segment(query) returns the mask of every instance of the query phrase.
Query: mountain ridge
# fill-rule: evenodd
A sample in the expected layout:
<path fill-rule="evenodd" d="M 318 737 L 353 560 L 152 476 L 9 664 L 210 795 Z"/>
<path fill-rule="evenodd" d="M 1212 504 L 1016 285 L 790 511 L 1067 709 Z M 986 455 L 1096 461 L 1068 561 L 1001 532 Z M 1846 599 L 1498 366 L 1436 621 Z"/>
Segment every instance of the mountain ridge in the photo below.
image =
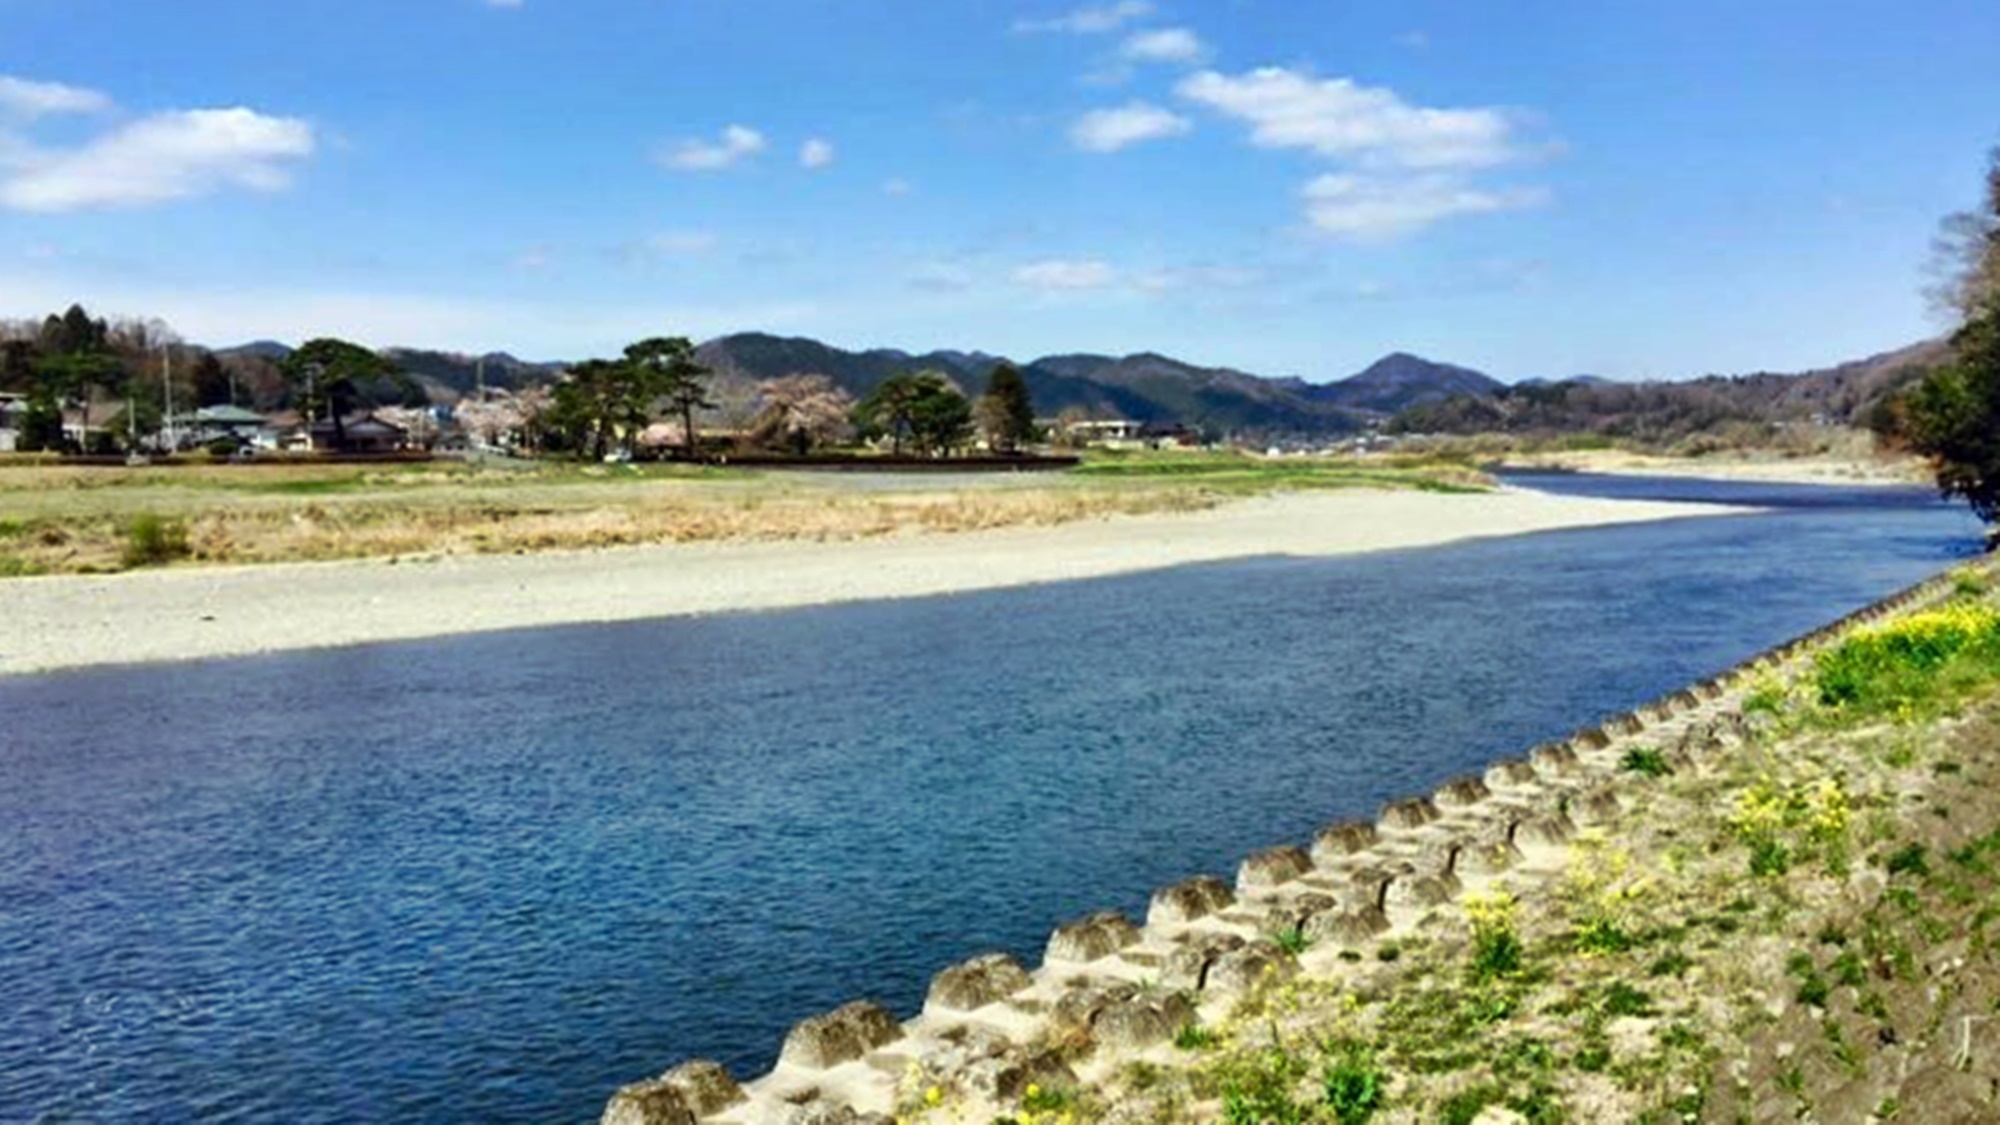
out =
<path fill-rule="evenodd" d="M 1844 364 L 1802 373 L 1710 376 L 1679 382 L 1616 383 L 1591 376 L 1522 379 L 1511 386 L 1475 369 L 1397 350 L 1344 379 L 1324 383 L 1194 363 L 1149 350 L 1121 356 L 1089 352 L 1057 353 L 1020 361 L 977 349 L 941 348 L 918 352 L 888 346 L 849 350 L 808 337 L 743 331 L 700 343 L 696 357 L 717 374 L 717 398 L 734 404 L 753 401 L 757 382 L 792 374 L 822 374 L 859 399 L 896 372 L 937 369 L 968 395 L 981 394 L 995 366 L 1014 363 L 1043 417 L 1071 414 L 1195 428 L 1220 439 L 1333 438 L 1384 425 L 1401 432 L 1580 431 L 1611 433 L 1686 432 L 1738 420 L 1762 422 L 1822 418 L 1854 423 L 1942 354 L 1943 341 L 1929 340 Z M 414 377 L 434 402 L 451 403 L 479 387 L 514 390 L 559 378 L 565 363 L 527 361 L 501 351 L 482 355 L 392 346 L 381 351 Z M 215 352 L 233 364 L 263 369 L 267 387 L 289 346 L 262 339 Z"/>

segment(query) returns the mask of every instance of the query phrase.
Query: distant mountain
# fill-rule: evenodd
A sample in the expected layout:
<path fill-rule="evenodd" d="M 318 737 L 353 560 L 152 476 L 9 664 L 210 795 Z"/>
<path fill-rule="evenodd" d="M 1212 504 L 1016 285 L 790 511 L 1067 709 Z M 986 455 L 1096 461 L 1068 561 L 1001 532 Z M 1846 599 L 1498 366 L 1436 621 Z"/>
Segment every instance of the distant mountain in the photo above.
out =
<path fill-rule="evenodd" d="M 1225 435 L 1325 435 L 1353 431 L 1371 420 L 1367 409 L 1352 409 L 1335 400 L 1319 401 L 1301 391 L 1299 381 L 1269 379 L 1232 369 L 1203 367 L 1152 352 L 1122 357 L 1086 354 L 1056 355 L 1017 364 L 1040 413 L 1047 417 L 1076 408 L 1095 416 L 1151 423 L 1180 423 Z M 893 373 L 933 368 L 947 375 L 968 394 L 979 394 L 1002 357 L 975 351 L 940 350 L 918 355 L 892 348 L 850 352 L 813 340 L 749 333 L 723 337 L 700 345 L 697 358 L 727 379 L 753 381 L 806 372 L 826 375 L 849 393 L 860 398 Z"/>
<path fill-rule="evenodd" d="M 259 340 L 232 347 L 216 349 L 215 354 L 220 358 L 243 357 L 259 359 L 275 362 L 283 360 L 291 354 L 294 349 L 288 345 L 273 340 Z"/>
<path fill-rule="evenodd" d="M 1092 417 L 1191 426 L 1216 435 L 1247 440 L 1332 437 L 1380 424 L 1401 432 L 1591 433 L 1664 442 L 1743 423 L 1765 425 L 1795 421 L 1864 422 L 1877 403 L 1923 374 L 1946 353 L 1943 340 L 1932 340 L 1851 363 L 1808 373 L 1713 376 L 1682 382 L 1622 383 L 1591 375 L 1525 379 L 1510 387 L 1477 370 L 1397 351 L 1352 376 L 1328 384 L 1195 364 L 1151 351 L 1120 357 L 1089 352 L 1051 355 L 1016 363 L 1043 417 L 1079 410 Z M 983 392 L 993 370 L 1005 357 L 973 349 L 939 349 L 919 354 L 892 347 L 850 351 L 808 338 L 743 332 L 702 343 L 696 357 L 717 374 L 716 396 L 727 416 L 754 410 L 757 382 L 792 374 L 822 374 L 859 399 L 898 371 L 939 370 L 970 396 Z M 529 362 L 499 351 L 482 356 L 392 347 L 383 353 L 414 378 L 432 402 L 455 402 L 479 385 L 508 390 L 558 379 L 565 364 Z M 218 351 L 263 406 L 283 399 L 287 391 L 275 365 L 292 349 L 265 339 Z"/>
<path fill-rule="evenodd" d="M 483 356 L 405 348 L 386 348 L 381 353 L 418 381 L 434 402 L 452 402 L 472 392 L 483 382 L 487 388 L 511 390 L 551 381 L 560 375 L 565 366 L 559 363 L 537 363 L 521 360 L 504 352 L 489 353 Z"/>
<path fill-rule="evenodd" d="M 1556 383 L 1525 381 L 1512 387 L 1415 404 L 1390 421 L 1390 430 L 1411 433 L 1501 433 L 1546 435 L 1584 433 L 1657 444 L 1675 443 L 1701 434 L 1718 435 L 1733 430 L 1732 441 L 1758 430 L 1799 424 L 1868 425 L 1880 405 L 1921 378 L 1949 354 L 1947 341 L 1935 339 L 1830 368 L 1791 374 L 1766 372 L 1732 376 L 1711 375 L 1691 380 L 1624 383 L 1579 378 Z"/>
<path fill-rule="evenodd" d="M 1332 402 L 1348 409 L 1390 415 L 1416 406 L 1464 395 L 1487 397 L 1502 389 L 1504 384 L 1478 371 L 1399 352 L 1380 359 L 1353 377 L 1308 391 L 1320 401 Z"/>

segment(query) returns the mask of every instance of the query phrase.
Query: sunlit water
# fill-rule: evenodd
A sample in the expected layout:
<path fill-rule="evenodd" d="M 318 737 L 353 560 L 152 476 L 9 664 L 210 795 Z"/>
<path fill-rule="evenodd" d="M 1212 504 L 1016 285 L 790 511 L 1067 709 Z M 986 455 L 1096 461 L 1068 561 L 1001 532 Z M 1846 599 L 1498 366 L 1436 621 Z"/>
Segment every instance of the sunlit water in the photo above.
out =
<path fill-rule="evenodd" d="M 1355 815 L 1700 676 L 1922 577 L 1976 547 L 1977 525 L 1918 491 L 1846 491 L 1551 478 L 1537 486 L 1783 504 L 1776 512 L 1539 535 L 1334 560 L 1257 560 L 1026 589 L 784 612 L 552 629 L 311 653 L 0 680 L 0 1120 L 576 1122 L 592 1119 L 613 1087 L 695 1054 L 761 1070 L 794 1020 L 863 995 L 910 1014 L 935 969 L 987 948 L 1034 958 L 1053 924 L 1096 907 L 1141 908 L 1150 889 Z"/>

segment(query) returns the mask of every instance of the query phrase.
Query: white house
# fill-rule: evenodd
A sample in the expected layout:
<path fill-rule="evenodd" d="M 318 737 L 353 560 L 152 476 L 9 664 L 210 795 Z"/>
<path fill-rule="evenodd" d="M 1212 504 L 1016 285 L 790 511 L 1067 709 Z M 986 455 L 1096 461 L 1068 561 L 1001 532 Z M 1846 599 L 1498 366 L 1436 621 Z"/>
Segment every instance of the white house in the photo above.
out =
<path fill-rule="evenodd" d="M 26 396 L 21 394 L 8 393 L 0 393 L 0 453 L 15 452 L 18 445 L 18 417 L 26 409 Z"/>

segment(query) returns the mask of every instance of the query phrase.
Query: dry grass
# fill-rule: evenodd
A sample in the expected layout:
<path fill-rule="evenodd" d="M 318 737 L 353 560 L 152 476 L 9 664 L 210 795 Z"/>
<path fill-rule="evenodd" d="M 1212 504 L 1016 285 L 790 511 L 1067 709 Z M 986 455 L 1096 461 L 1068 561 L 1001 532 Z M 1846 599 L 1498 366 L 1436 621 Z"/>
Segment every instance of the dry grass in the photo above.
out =
<path fill-rule="evenodd" d="M 1200 511 L 1248 495 L 1308 487 L 1462 487 L 1471 482 L 1462 470 L 1284 464 L 1283 471 L 1245 472 L 1246 459 L 1217 457 L 1202 471 L 929 478 L 762 473 L 666 466 L 622 467 L 555 465 L 480 467 L 451 463 L 387 466 L 209 466 L 125 469 L 0 461 L 0 576 L 120 570 L 133 521 L 146 515 L 186 526 L 190 563 L 235 564 L 413 555 L 503 553 L 713 540 L 853 540 L 918 532 L 941 533 L 1065 523 L 1124 515 Z"/>

